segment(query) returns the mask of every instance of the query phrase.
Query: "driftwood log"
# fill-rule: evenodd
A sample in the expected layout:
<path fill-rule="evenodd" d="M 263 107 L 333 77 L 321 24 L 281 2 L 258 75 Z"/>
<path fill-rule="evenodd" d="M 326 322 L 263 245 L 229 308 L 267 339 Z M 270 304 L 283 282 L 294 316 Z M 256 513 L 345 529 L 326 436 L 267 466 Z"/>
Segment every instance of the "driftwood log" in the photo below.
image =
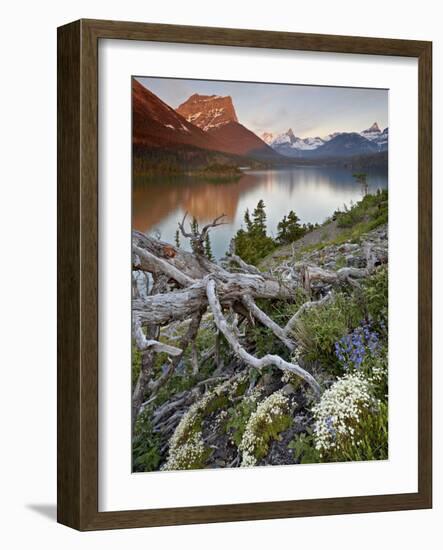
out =
<path fill-rule="evenodd" d="M 179 226 L 182 235 L 190 240 L 192 253 L 136 231 L 133 232 L 133 270 L 148 274 L 153 279 L 149 293 L 134 293 L 132 310 L 134 343 L 143 355 L 142 366 L 133 394 L 132 411 L 133 425 L 144 404 L 152 402 L 158 389 L 168 380 L 182 360 L 189 346 L 194 351 L 191 356 L 194 370 L 199 370 L 194 345 L 202 319 L 206 312 L 210 313 L 219 332 L 223 336 L 234 354 L 247 368 L 260 369 L 267 366 L 273 366 L 283 371 L 288 371 L 302 378 L 311 388 L 316 399 L 320 397 L 321 389 L 314 377 L 297 363 L 285 361 L 277 355 L 268 355 L 258 358 L 251 354 L 241 342 L 241 336 L 236 325 L 236 316 L 241 316 L 243 320 L 258 322 L 267 328 L 293 353 L 298 345 L 292 333 L 293 327 L 305 310 L 325 304 L 332 296 L 331 287 L 344 284 L 359 285 L 358 280 L 369 275 L 375 269 L 376 261 L 370 244 L 365 244 L 366 268 L 343 268 L 336 271 L 329 271 L 319 267 L 299 264 L 282 269 L 284 277 L 275 272 L 263 273 L 236 255 L 233 242 L 225 259 L 219 264 L 209 260 L 205 255 L 204 243 L 209 231 L 223 223 L 221 216 L 199 230 L 185 228 L 186 214 Z M 304 303 L 286 325 L 281 327 L 266 314 L 257 304 L 257 300 L 293 300 L 298 288 L 302 288 L 311 296 L 311 283 L 324 283 L 327 292 Z M 160 329 L 178 321 L 189 321 L 188 330 L 175 346 L 160 342 Z M 154 379 L 153 364 L 157 353 L 166 353 L 170 359 L 159 378 Z M 217 348 L 210 352 L 217 358 Z"/>

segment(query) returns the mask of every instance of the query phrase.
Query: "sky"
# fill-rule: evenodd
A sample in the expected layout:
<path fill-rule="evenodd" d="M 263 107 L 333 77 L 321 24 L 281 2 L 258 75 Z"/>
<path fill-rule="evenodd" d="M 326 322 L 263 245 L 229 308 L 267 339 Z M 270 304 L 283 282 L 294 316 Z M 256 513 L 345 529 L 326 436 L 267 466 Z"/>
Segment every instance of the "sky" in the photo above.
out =
<path fill-rule="evenodd" d="M 259 135 L 264 132 L 281 133 L 291 128 L 297 137 L 307 137 L 324 136 L 336 131 L 345 132 L 360 132 L 377 122 L 382 130 L 388 125 L 388 90 L 382 89 L 347 88 L 285 84 L 251 83 L 224 81 L 193 80 L 166 78 L 136 77 L 140 82 L 171 107 L 176 108 L 192 94 L 231 96 L 240 123 Z"/>

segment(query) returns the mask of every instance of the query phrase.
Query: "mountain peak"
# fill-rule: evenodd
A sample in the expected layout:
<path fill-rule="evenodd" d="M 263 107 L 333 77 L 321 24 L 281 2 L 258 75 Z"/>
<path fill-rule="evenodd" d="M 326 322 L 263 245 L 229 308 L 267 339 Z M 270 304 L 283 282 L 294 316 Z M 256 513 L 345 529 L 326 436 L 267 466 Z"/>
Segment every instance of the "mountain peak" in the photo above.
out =
<path fill-rule="evenodd" d="M 263 132 L 260 136 L 260 137 L 263 141 L 269 145 L 272 143 L 275 137 L 273 133 L 271 132 Z"/>
<path fill-rule="evenodd" d="M 176 111 L 194 125 L 206 131 L 231 122 L 238 122 L 237 117 L 231 96 L 206 95 L 202 95 L 195 93 L 179 106 Z"/>
<path fill-rule="evenodd" d="M 363 131 L 365 132 L 362 133 L 368 133 L 381 132 L 380 128 L 379 127 L 377 122 L 374 122 L 371 127 Z"/>

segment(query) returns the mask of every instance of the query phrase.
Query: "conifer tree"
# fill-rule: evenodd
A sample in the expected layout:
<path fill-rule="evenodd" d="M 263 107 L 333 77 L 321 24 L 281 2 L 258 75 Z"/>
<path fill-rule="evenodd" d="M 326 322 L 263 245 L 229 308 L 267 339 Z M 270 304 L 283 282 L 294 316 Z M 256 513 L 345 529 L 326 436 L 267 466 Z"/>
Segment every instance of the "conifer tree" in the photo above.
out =
<path fill-rule="evenodd" d="M 180 248 L 180 233 L 178 229 L 177 228 L 175 235 L 175 243 L 177 248 Z"/>
<path fill-rule="evenodd" d="M 236 252 L 241 258 L 247 262 L 255 265 L 275 248 L 276 244 L 273 238 L 266 234 L 266 215 L 264 201 L 260 200 L 253 212 L 252 220 L 248 209 L 245 213 L 244 218 L 246 228 L 239 229 L 235 237 Z"/>
<path fill-rule="evenodd" d="M 206 256 L 209 260 L 214 261 L 214 257 L 212 251 L 212 249 L 210 239 L 209 234 L 210 233 L 206 234 L 204 245 L 205 253 Z"/>
<path fill-rule="evenodd" d="M 191 223 L 191 231 L 194 235 L 198 235 L 199 229 L 199 227 L 197 219 L 194 217 Z"/>
<path fill-rule="evenodd" d="M 253 215 L 252 229 L 255 234 L 262 236 L 266 236 L 266 218 L 265 205 L 263 200 L 261 199 L 254 210 Z"/>
<path fill-rule="evenodd" d="M 306 230 L 306 226 L 300 226 L 300 220 L 294 211 L 291 210 L 288 215 L 283 217 L 283 219 L 279 223 L 277 227 L 278 231 L 277 239 L 280 244 L 288 244 L 295 241 L 305 234 Z"/>
<path fill-rule="evenodd" d="M 245 212 L 244 218 L 245 226 L 246 224 L 246 229 L 249 233 L 252 229 L 252 223 L 250 215 L 249 208 L 247 208 Z"/>

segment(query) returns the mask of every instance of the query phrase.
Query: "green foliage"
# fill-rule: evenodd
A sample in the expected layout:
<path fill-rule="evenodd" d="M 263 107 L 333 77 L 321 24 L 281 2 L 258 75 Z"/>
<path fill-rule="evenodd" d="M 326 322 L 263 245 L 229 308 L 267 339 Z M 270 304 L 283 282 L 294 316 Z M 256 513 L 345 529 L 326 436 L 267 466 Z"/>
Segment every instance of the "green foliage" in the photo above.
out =
<path fill-rule="evenodd" d="M 261 425 L 261 429 L 258 429 L 256 433 L 257 437 L 255 448 L 255 458 L 259 460 L 267 455 L 270 443 L 274 440 L 278 440 L 280 433 L 286 430 L 291 426 L 292 420 L 291 416 L 288 414 L 278 414 L 273 417 L 272 422 L 264 421 Z"/>
<path fill-rule="evenodd" d="M 288 399 L 280 390 L 271 394 L 258 404 L 257 408 L 250 416 L 245 427 L 239 448 L 242 454 L 242 466 L 252 466 L 267 455 L 271 441 L 280 439 L 280 433 L 289 428 L 292 422 L 291 407 Z"/>
<path fill-rule="evenodd" d="M 346 266 L 347 265 L 346 258 L 343 254 L 340 254 L 337 256 L 335 268 L 337 270 Z"/>
<path fill-rule="evenodd" d="M 252 231 L 257 235 L 264 236 L 266 235 L 266 216 L 264 200 L 260 199 L 253 213 Z"/>
<path fill-rule="evenodd" d="M 315 447 L 321 455 L 323 461 L 331 462 L 339 461 L 379 460 L 388 458 L 388 411 L 386 399 L 380 400 L 374 395 L 375 379 L 359 371 L 354 371 L 337 380 L 334 384 L 323 393 L 319 402 L 313 407 Z"/>
<path fill-rule="evenodd" d="M 287 354 L 287 350 L 282 342 L 274 336 L 270 330 L 260 325 L 254 325 L 247 328 L 247 335 L 248 343 L 254 348 L 254 352 L 258 357 L 262 357 L 267 354 L 276 354 L 282 356 L 284 359 Z"/>
<path fill-rule="evenodd" d="M 300 220 L 297 216 L 294 211 L 291 210 L 288 215 L 289 216 L 284 216 L 282 220 L 278 224 L 277 228 L 278 232 L 277 239 L 278 243 L 282 245 L 291 243 L 295 241 L 301 237 L 306 233 L 306 229 L 300 225 Z"/>
<path fill-rule="evenodd" d="M 196 383 L 209 376 L 213 366 L 209 361 L 200 364 L 199 372 L 195 375 L 192 372 L 191 352 L 191 347 L 188 347 L 182 360 L 181 373 L 175 373 L 169 379 L 159 390 L 156 397 L 155 406 L 158 407 L 176 394 L 191 389 Z M 210 347 L 214 345 L 215 335 L 213 331 L 209 328 L 200 328 L 197 335 L 195 342 L 199 359 Z M 168 363 L 168 359 L 162 354 L 160 354 L 160 360 L 157 359 L 154 368 L 157 377 L 164 366 Z M 170 342 L 173 344 L 177 342 Z"/>
<path fill-rule="evenodd" d="M 236 249 L 237 254 L 246 262 L 253 265 L 257 265 L 261 259 L 262 259 L 275 249 L 275 244 L 272 238 L 267 236 L 258 236 L 248 233 L 242 229 L 239 229 L 235 237 Z"/>
<path fill-rule="evenodd" d="M 201 399 L 192 404 L 182 417 L 171 438 L 168 458 L 163 468 L 169 470 L 194 469 L 204 468 L 213 450 L 206 445 L 203 436 L 206 421 L 213 422 L 218 415 L 218 411 L 224 412 L 231 406 L 236 398 L 244 392 L 245 386 L 245 377 L 234 379 L 230 379 L 213 389 L 206 392 Z"/>
<path fill-rule="evenodd" d="M 246 210 L 244 218 L 246 229 L 241 228 L 235 236 L 235 244 L 236 252 L 242 259 L 248 263 L 255 265 L 263 258 L 276 248 L 276 244 L 274 240 L 266 234 L 266 215 L 264 201 L 260 200 L 255 208 L 251 219 L 249 210 Z"/>
<path fill-rule="evenodd" d="M 180 233 L 178 229 L 177 228 L 175 235 L 175 244 L 177 248 L 180 248 Z"/>
<path fill-rule="evenodd" d="M 175 375 L 171 376 L 167 382 L 160 388 L 157 394 L 155 402 L 155 406 L 158 407 L 170 399 L 174 395 L 190 389 L 199 381 L 199 378 L 189 374 L 185 376 Z"/>
<path fill-rule="evenodd" d="M 234 443 L 237 447 L 240 445 L 247 423 L 251 415 L 257 409 L 257 403 L 252 399 L 248 399 L 246 398 L 237 403 L 237 405 L 228 409 L 228 413 L 229 415 L 228 420 L 225 426 L 226 433 L 228 433 Z"/>
<path fill-rule="evenodd" d="M 206 257 L 211 261 L 215 260 L 214 259 L 214 256 L 213 256 L 211 244 L 210 240 L 209 233 L 208 233 L 205 238 L 204 247 Z"/>
<path fill-rule="evenodd" d="M 388 190 L 379 190 L 374 194 L 366 194 L 362 200 L 355 204 L 351 204 L 349 209 L 345 204 L 343 212 L 339 211 L 335 212 L 338 227 L 345 228 L 351 228 L 362 222 L 373 222 L 367 226 L 372 228 L 365 230 L 370 230 L 387 221 L 388 211 Z"/>
<path fill-rule="evenodd" d="M 299 434 L 292 440 L 288 446 L 288 448 L 293 449 L 294 459 L 297 463 L 304 464 L 308 464 L 321 462 L 321 456 L 315 447 L 315 439 L 312 433 L 312 430 L 308 428 L 307 431 Z"/>
<path fill-rule="evenodd" d="M 248 324 L 246 327 L 246 338 L 249 345 L 256 355 L 261 357 L 269 353 L 279 355 L 283 358 L 289 360 L 289 352 L 285 345 L 267 328 L 259 324 L 253 325 Z M 307 293 L 301 288 L 297 288 L 293 301 L 279 300 L 258 300 L 257 305 L 274 321 L 281 326 L 285 326 L 288 321 L 298 310 L 303 303 L 307 301 Z"/>
<path fill-rule="evenodd" d="M 385 329 L 388 321 L 388 268 L 384 266 L 378 269 L 364 284 L 363 291 L 363 297 L 367 314 L 368 317 L 377 325 L 379 329 Z"/>
<path fill-rule="evenodd" d="M 198 221 L 194 216 L 191 223 L 191 231 L 194 236 L 198 235 L 199 230 L 199 226 Z"/>
<path fill-rule="evenodd" d="M 321 363 L 328 371 L 338 373 L 342 371 L 334 352 L 334 343 L 359 324 L 363 317 L 363 313 L 360 307 L 352 297 L 340 292 L 330 301 L 321 306 L 306 310 L 296 324 L 294 331 L 295 337 L 300 344 L 301 353 L 306 360 Z"/>
<path fill-rule="evenodd" d="M 332 245 L 338 246 L 347 242 L 358 243 L 365 234 L 388 222 L 388 214 L 387 209 L 381 209 L 380 213 L 375 217 L 366 221 L 355 221 L 358 219 L 349 222 L 349 226 L 344 226 L 345 228 L 334 238 L 310 245 L 305 246 L 298 250 L 297 255 L 297 259 L 302 258 L 304 254 L 321 250 L 326 247 Z M 342 222 L 338 222 L 339 227 Z M 352 209 L 347 212 L 352 212 Z"/>
<path fill-rule="evenodd" d="M 133 453 L 132 459 L 133 463 L 133 470 L 136 472 L 145 472 L 157 470 L 161 460 L 160 445 L 160 437 L 153 431 L 150 419 L 151 411 L 145 410 L 139 416 L 135 425 L 132 449 Z"/>
<path fill-rule="evenodd" d="M 364 368 L 366 374 L 372 382 L 372 392 L 375 397 L 381 401 L 386 401 L 388 394 L 388 355 L 387 340 L 379 353 L 370 357 L 365 361 Z"/>
<path fill-rule="evenodd" d="M 379 460 L 384 460 L 388 459 L 388 407 L 386 402 L 380 402 L 377 410 L 365 413 L 357 424 L 354 425 L 354 431 L 353 438 L 349 437 L 341 443 L 340 447 L 333 449 L 323 458 L 330 462 L 356 461 Z"/>
<path fill-rule="evenodd" d="M 249 209 L 247 208 L 245 212 L 244 219 L 244 220 L 246 227 L 247 232 L 252 232 L 252 226 L 253 228 L 252 221 L 250 215 Z"/>
<path fill-rule="evenodd" d="M 193 375 L 192 370 L 191 355 L 192 351 L 190 346 L 186 351 L 183 358 L 182 373 L 173 374 L 169 379 L 159 390 L 156 397 L 155 406 L 158 407 L 176 394 L 191 389 L 197 383 L 206 378 L 208 378 L 214 367 L 213 363 L 209 361 L 201 362 L 201 356 L 214 345 L 215 339 L 215 332 L 208 327 L 199 329 L 195 342 L 200 365 L 198 374 Z M 163 365 L 167 364 L 167 358 L 163 357 L 158 361 L 156 361 L 155 369 L 158 376 Z M 221 349 L 224 351 L 225 347 Z"/>
<path fill-rule="evenodd" d="M 195 177 L 204 177 L 208 180 L 215 179 L 232 179 L 236 181 L 241 175 L 241 171 L 235 168 L 240 165 L 245 165 L 259 169 L 264 167 L 264 163 L 253 159 L 222 152 L 177 145 L 172 150 L 165 147 L 158 148 L 134 147 L 133 152 L 133 172 L 136 176 L 151 177 L 163 177 L 189 174 Z"/>

